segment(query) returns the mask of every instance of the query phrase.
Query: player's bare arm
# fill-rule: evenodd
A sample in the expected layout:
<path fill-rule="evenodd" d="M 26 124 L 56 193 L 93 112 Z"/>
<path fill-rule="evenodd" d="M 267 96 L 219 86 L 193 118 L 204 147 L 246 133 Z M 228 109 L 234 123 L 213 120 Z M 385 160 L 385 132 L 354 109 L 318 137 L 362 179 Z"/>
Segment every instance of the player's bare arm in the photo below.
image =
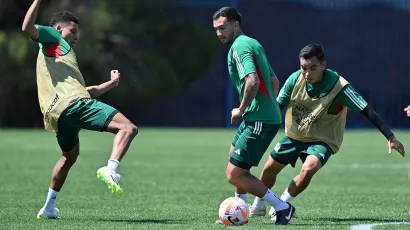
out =
<path fill-rule="evenodd" d="M 279 91 L 279 84 L 280 84 L 279 80 L 276 75 L 275 75 L 271 77 L 271 87 L 273 88 L 275 95 L 275 99 L 278 95 Z"/>
<path fill-rule="evenodd" d="M 408 118 L 409 116 L 410 118 L 410 104 L 408 107 L 403 110 L 407 113 Z"/>
<path fill-rule="evenodd" d="M 37 26 L 35 26 L 35 22 L 37 17 L 37 14 L 41 0 L 34 0 L 34 1 L 25 16 L 22 27 L 22 31 L 27 34 L 34 40 L 38 40 L 39 36 L 39 31 Z"/>
<path fill-rule="evenodd" d="M 245 80 L 244 95 L 241 103 L 239 107 L 232 110 L 232 116 L 231 121 L 232 123 L 236 123 L 240 122 L 240 120 L 246 108 L 251 104 L 252 100 L 256 97 L 260 83 L 259 79 L 256 73 L 250 73 L 244 78 Z"/>
<path fill-rule="evenodd" d="M 388 140 L 389 154 L 391 154 L 392 150 L 393 149 L 397 150 L 403 157 L 405 156 L 405 152 L 403 144 L 396 138 L 390 129 L 379 116 L 368 104 L 361 112 L 366 118 L 376 126 L 379 130 Z"/>
<path fill-rule="evenodd" d="M 99 85 L 91 86 L 90 86 L 86 88 L 92 98 L 95 98 L 100 96 L 104 94 L 110 90 L 118 86 L 120 78 L 120 74 L 118 70 L 112 70 L 111 73 L 111 79 L 108 81 Z"/>
<path fill-rule="evenodd" d="M 246 108 L 251 104 L 252 100 L 256 97 L 259 87 L 260 83 L 257 73 L 250 73 L 245 77 L 245 81 L 244 94 L 243 99 L 239 108 L 241 111 L 245 111 Z"/>

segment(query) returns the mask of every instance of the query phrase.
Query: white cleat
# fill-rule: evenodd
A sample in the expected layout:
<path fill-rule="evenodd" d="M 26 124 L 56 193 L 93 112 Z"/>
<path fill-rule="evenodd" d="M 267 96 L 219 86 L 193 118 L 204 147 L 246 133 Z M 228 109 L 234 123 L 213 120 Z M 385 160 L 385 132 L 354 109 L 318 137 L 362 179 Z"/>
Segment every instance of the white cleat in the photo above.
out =
<path fill-rule="evenodd" d="M 46 219 L 59 219 L 58 213 L 59 215 L 59 210 L 56 208 L 55 208 L 51 211 L 45 210 L 45 208 L 41 208 L 37 215 L 37 219 L 45 218 Z"/>
<path fill-rule="evenodd" d="M 249 215 L 250 217 L 255 216 L 265 216 L 266 214 L 266 207 L 261 208 L 255 207 L 251 205 L 249 205 L 250 215 Z"/>

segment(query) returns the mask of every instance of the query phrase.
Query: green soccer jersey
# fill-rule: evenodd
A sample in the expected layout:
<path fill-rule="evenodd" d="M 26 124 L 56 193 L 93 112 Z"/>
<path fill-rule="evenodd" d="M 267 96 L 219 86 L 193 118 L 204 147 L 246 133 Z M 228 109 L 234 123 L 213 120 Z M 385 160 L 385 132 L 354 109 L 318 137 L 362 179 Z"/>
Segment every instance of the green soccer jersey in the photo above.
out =
<path fill-rule="evenodd" d="M 275 75 L 275 74 L 268 61 L 264 50 L 258 41 L 241 33 L 236 39 L 232 45 L 228 54 L 228 62 L 229 74 L 232 81 L 238 92 L 240 101 L 242 101 L 244 94 L 245 82 L 245 78 L 249 73 L 257 73 L 260 83 L 259 88 L 256 96 L 251 103 L 245 110 L 243 117 L 244 121 L 258 121 L 270 124 L 280 124 L 282 120 L 280 109 L 275 99 L 275 96 L 270 81 L 271 77 Z"/>
<path fill-rule="evenodd" d="M 38 25 L 37 24 L 39 31 L 39 35 L 38 44 L 44 55 L 51 57 L 66 55 L 71 49 L 70 45 L 63 39 L 61 35 L 55 28 L 46 26 Z"/>
<path fill-rule="evenodd" d="M 364 109 L 368 104 L 354 89 L 349 83 L 339 92 L 335 99 L 330 106 L 328 110 L 328 114 L 338 114 L 342 110 L 344 106 L 350 108 L 353 112 L 358 113 Z M 319 98 L 327 95 L 332 89 L 338 79 L 339 75 L 336 72 L 329 69 L 325 69 L 322 80 L 320 82 L 312 84 L 306 83 L 308 95 L 313 98 Z M 297 80 L 299 77 L 303 77 L 300 70 L 295 72 L 289 77 L 280 91 L 277 100 L 278 103 L 287 106 L 290 101 L 290 97 Z"/>

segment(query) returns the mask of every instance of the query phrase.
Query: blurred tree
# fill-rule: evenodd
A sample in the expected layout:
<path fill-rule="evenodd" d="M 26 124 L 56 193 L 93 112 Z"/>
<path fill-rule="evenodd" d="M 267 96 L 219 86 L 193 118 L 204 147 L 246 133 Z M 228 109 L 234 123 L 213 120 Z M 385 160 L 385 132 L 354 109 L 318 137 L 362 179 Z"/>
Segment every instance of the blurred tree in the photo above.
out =
<path fill-rule="evenodd" d="M 172 18 L 172 13 L 176 13 L 176 1 L 154 0 L 122 1 L 106 0 L 75 0 L 53 1 L 43 0 L 37 22 L 41 24 L 47 24 L 54 12 L 63 9 L 75 12 L 80 18 L 81 39 L 75 48 L 80 67 L 88 85 L 99 84 L 109 79 L 109 70 L 118 69 L 122 72 L 120 86 L 100 99 L 116 107 L 126 114 L 135 109 L 145 109 L 156 103 L 163 98 L 170 97 L 186 89 L 192 81 L 203 75 L 211 66 L 218 49 L 218 43 L 212 34 L 204 28 L 190 21 L 178 21 Z M 5 7 L 9 9 L 8 13 L 0 17 L 0 62 L 0 95 L 3 100 L 0 106 L 0 126 L 42 126 L 42 117 L 38 107 L 35 76 L 35 62 L 38 49 L 20 30 L 24 16 L 32 1 L 28 0 L 19 1 L 3 0 L 0 12 L 4 12 Z"/>

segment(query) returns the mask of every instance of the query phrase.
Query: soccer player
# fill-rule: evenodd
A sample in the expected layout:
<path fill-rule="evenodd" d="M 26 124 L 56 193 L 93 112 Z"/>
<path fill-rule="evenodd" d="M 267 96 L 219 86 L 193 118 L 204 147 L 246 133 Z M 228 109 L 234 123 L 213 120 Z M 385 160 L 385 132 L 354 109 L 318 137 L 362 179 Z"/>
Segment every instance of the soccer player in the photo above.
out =
<path fill-rule="evenodd" d="M 408 107 L 403 110 L 407 113 L 408 118 L 409 116 L 410 118 L 410 104 Z"/>
<path fill-rule="evenodd" d="M 279 141 L 273 149 L 260 177 L 261 181 L 270 189 L 275 183 L 276 177 L 285 166 L 289 164 L 293 167 L 299 157 L 303 163 L 300 173 L 291 182 L 280 198 L 285 202 L 289 202 L 306 189 L 314 175 L 323 167 L 332 155 L 338 152 L 342 144 L 348 107 L 354 112 L 362 114 L 379 129 L 388 141 L 389 152 L 391 155 L 391 148 L 396 149 L 403 157 L 405 154 L 404 147 L 378 115 L 341 75 L 325 67 L 324 51 L 321 45 L 312 44 L 303 48 L 299 53 L 300 69 L 291 75 L 287 80 L 280 92 L 277 101 L 281 109 L 287 106 L 285 121 L 286 133 Z M 257 196 L 249 211 L 252 216 L 262 216 L 266 214 L 265 201 Z M 275 219 L 275 208 L 273 207 L 269 213 Z"/>
<path fill-rule="evenodd" d="M 97 177 L 104 181 L 115 195 L 122 195 L 123 191 L 119 183 L 120 176 L 116 171 L 131 142 L 137 133 L 137 127 L 122 114 L 112 107 L 94 99 L 118 85 L 120 77 L 118 70 L 111 71 L 111 80 L 99 85 L 86 87 L 83 77 L 79 69 L 73 47 L 77 41 L 79 32 L 78 19 L 71 13 L 65 11 L 56 13 L 51 20 L 50 26 L 35 25 L 38 10 L 41 0 L 34 0 L 25 17 L 21 30 L 28 35 L 32 40 L 38 42 L 40 48 L 37 60 L 36 70 L 39 104 L 44 117 L 44 124 L 47 131 L 56 132 L 56 137 L 62 152 L 62 156 L 55 166 L 52 175 L 51 183 L 45 204 L 37 214 L 37 218 L 59 218 L 58 210 L 55 206 L 56 198 L 64 183 L 71 167 L 76 161 L 79 154 L 79 129 L 85 129 L 102 132 L 106 131 L 116 134 L 114 140 L 112 151 L 107 166 L 97 169 Z"/>
<path fill-rule="evenodd" d="M 294 207 L 288 203 L 282 201 L 268 188 L 257 178 L 250 174 L 251 167 L 258 165 L 262 157 L 273 139 L 277 133 L 282 119 L 279 107 L 275 99 L 278 87 L 278 80 L 268 61 L 264 50 L 258 41 L 245 35 L 241 30 L 241 16 L 236 9 L 229 7 L 223 7 L 216 12 L 213 17 L 213 25 L 217 35 L 223 44 L 230 44 L 231 46 L 228 56 L 228 67 L 230 77 L 239 94 L 241 103 L 238 108 L 233 108 L 232 113 L 231 122 L 236 123 L 240 122 L 241 118 L 244 120 L 240 126 L 233 140 L 230 150 L 230 156 L 226 172 L 227 178 L 230 183 L 235 186 L 235 195 L 245 200 L 248 192 L 269 202 L 277 211 L 278 218 L 275 223 L 278 225 L 285 225 L 289 222 L 295 211 Z M 274 94 L 272 87 L 276 89 Z"/>

